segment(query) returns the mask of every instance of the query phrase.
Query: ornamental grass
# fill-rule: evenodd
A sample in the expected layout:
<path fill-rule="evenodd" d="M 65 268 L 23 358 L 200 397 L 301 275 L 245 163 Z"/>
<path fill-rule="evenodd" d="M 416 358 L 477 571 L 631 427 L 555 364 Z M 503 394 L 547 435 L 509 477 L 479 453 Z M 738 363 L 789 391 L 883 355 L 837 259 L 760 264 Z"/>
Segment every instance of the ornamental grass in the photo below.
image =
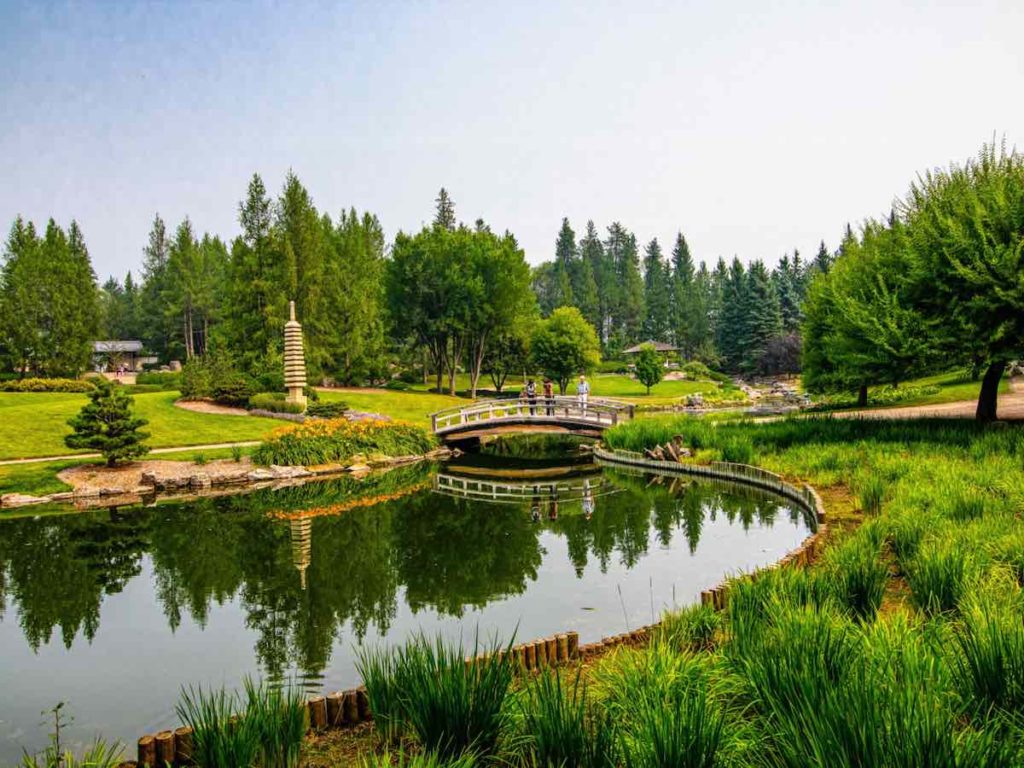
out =
<path fill-rule="evenodd" d="M 355 457 L 423 455 L 435 446 L 434 438 L 422 428 L 406 422 L 376 420 L 316 419 L 274 430 L 252 455 L 254 463 L 265 465 L 313 465 L 342 463 Z"/>

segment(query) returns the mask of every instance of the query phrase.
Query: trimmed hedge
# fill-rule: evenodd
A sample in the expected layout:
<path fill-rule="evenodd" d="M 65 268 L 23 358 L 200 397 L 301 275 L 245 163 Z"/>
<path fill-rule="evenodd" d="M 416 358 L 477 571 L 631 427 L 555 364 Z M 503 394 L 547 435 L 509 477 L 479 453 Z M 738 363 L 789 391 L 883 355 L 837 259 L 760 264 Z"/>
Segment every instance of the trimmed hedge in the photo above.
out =
<path fill-rule="evenodd" d="M 342 417 L 349 408 L 347 403 L 342 401 L 330 401 L 332 402 L 310 403 L 307 408 L 306 413 L 307 417 L 316 418 L 329 419 Z"/>
<path fill-rule="evenodd" d="M 350 421 L 343 419 L 312 419 L 300 425 L 285 427 L 274 431 L 251 455 L 255 463 L 265 465 L 313 465 L 344 462 L 357 455 L 370 456 L 376 455 L 393 456 L 422 455 L 434 447 L 435 441 L 427 431 L 419 426 L 403 422 L 387 422 L 375 420 Z"/>
<path fill-rule="evenodd" d="M 152 386 L 156 386 L 166 391 L 173 390 L 180 390 L 182 385 L 182 375 L 178 372 L 165 371 L 163 372 L 151 371 L 137 374 L 136 379 L 136 385 Z"/>
<path fill-rule="evenodd" d="M 266 392 L 256 394 L 251 396 L 248 401 L 248 405 L 249 409 L 268 411 L 275 413 L 287 413 L 298 414 L 303 412 L 303 408 L 300 404 L 287 402 L 284 393 L 272 393 Z"/>
<path fill-rule="evenodd" d="M 28 378 L 24 379 L 0 382 L 0 391 L 9 392 L 40 392 L 63 393 L 89 393 L 95 389 L 95 385 L 89 380 L 60 378 L 45 379 L 41 378 Z"/>

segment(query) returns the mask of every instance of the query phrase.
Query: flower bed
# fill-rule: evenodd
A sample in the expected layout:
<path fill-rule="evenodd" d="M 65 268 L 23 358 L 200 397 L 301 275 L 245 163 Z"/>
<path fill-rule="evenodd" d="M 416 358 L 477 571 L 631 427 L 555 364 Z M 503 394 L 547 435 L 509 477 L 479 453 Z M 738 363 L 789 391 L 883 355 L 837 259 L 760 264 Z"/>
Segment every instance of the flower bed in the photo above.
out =
<path fill-rule="evenodd" d="M 275 430 L 255 451 L 252 458 L 257 464 L 298 465 L 313 465 L 344 462 L 357 455 L 368 456 L 380 455 L 389 456 L 423 455 L 434 447 L 435 441 L 423 428 L 405 422 L 373 420 L 351 421 L 344 419 L 312 419 L 301 424 Z"/>

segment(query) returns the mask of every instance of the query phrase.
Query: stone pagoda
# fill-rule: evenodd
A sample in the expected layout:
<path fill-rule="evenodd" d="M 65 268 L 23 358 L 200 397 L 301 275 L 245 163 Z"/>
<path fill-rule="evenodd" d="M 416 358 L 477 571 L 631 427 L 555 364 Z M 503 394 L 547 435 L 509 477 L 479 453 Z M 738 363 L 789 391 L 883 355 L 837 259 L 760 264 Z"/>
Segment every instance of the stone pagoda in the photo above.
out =
<path fill-rule="evenodd" d="M 306 398 L 304 394 L 304 389 L 306 385 L 306 377 L 301 324 L 296 320 L 295 311 L 295 301 L 289 301 L 289 308 L 290 318 L 284 327 L 284 380 L 287 391 L 286 401 L 290 403 L 299 403 L 305 410 L 306 404 Z"/>

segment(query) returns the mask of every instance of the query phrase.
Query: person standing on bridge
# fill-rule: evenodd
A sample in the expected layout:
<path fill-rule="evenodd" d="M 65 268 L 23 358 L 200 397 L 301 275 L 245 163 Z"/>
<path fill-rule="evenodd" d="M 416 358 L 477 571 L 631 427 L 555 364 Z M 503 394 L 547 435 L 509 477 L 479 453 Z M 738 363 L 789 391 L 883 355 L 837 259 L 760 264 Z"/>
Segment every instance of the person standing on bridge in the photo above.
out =
<path fill-rule="evenodd" d="M 577 387 L 577 395 L 578 405 L 582 413 L 586 413 L 588 398 L 590 391 L 590 386 L 584 375 L 580 375 Z"/>
<path fill-rule="evenodd" d="M 550 378 L 546 376 L 543 381 L 543 394 L 545 401 L 546 416 L 554 416 L 554 405 L 553 384 Z"/>
<path fill-rule="evenodd" d="M 530 378 L 527 382 L 525 389 L 526 396 L 529 406 L 530 415 L 535 415 L 536 411 L 537 393 L 536 385 L 534 379 Z"/>

